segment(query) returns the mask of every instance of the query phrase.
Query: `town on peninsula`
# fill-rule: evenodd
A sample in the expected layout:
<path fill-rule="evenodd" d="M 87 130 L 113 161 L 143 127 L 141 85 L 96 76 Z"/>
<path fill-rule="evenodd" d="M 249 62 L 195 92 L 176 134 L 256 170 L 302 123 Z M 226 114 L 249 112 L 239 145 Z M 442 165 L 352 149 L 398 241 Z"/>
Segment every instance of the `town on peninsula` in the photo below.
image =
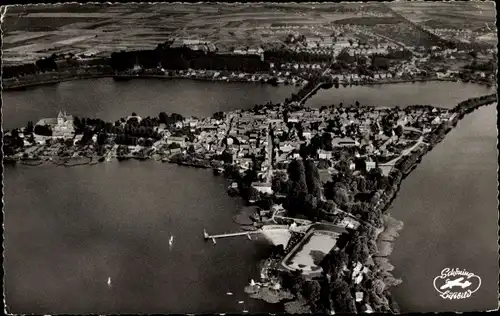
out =
<path fill-rule="evenodd" d="M 403 281 L 395 277 L 389 258 L 403 223 L 392 217 L 389 209 L 404 180 L 434 147 L 472 111 L 498 102 L 496 92 L 465 98 L 450 108 L 432 104 L 416 104 L 410 99 L 395 107 L 356 101 L 348 104 L 337 100 L 333 92 L 330 102 L 314 108 L 307 103 L 319 93 L 361 86 L 412 84 L 423 82 L 455 82 L 477 84 L 490 88 L 496 85 L 496 47 L 479 37 L 485 30 L 476 28 L 476 41 L 461 39 L 472 33 L 419 24 L 404 17 L 406 11 L 373 2 L 374 13 L 358 4 L 351 7 L 359 13 L 301 33 L 299 23 L 273 23 L 255 30 L 280 38 L 280 44 L 219 45 L 203 37 L 173 35 L 150 49 L 113 49 L 82 53 L 59 49 L 50 54 L 26 53 L 22 63 L 12 57 L 16 54 L 13 38 L 3 52 L 9 58 L 2 68 L 2 93 L 64 81 L 108 77 L 117 82 L 138 80 L 197 80 L 221 82 L 248 82 L 252 84 L 297 87 L 292 94 L 280 102 L 267 101 L 249 108 L 215 112 L 206 118 L 170 112 L 168 103 L 156 116 L 140 108 L 126 116 L 111 119 L 92 116 L 77 116 L 60 103 L 51 117 L 39 117 L 20 126 L 3 131 L 3 164 L 30 170 L 53 164 L 62 168 L 104 164 L 127 164 L 129 160 L 152 160 L 159 164 L 175 164 L 182 168 L 210 169 L 213 175 L 227 178 L 227 194 L 242 199 L 246 206 L 232 219 L 241 227 L 239 231 L 194 231 L 217 248 L 228 238 L 250 238 L 262 235 L 272 246 L 272 253 L 259 263 L 260 275 L 248 275 L 249 284 L 244 290 L 251 298 L 282 304 L 287 313 L 397 313 L 401 311 L 390 291 Z M 351 12 L 347 4 L 329 4 L 343 14 Z M 8 8 L 19 15 L 18 8 Z"/>

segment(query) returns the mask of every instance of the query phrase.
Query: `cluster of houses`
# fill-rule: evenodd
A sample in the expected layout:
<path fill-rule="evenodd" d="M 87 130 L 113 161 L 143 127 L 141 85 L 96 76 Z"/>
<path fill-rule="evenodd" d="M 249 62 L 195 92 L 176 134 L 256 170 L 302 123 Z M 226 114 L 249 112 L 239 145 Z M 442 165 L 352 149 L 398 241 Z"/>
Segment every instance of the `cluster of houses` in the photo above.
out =
<path fill-rule="evenodd" d="M 359 55 L 368 56 L 375 54 L 387 54 L 389 53 L 389 49 L 395 49 L 397 46 L 389 44 L 377 45 L 374 46 L 366 44 L 359 45 L 358 43 L 354 43 L 352 46 L 347 48 L 346 52 L 351 56 Z"/>
<path fill-rule="evenodd" d="M 233 49 L 232 53 L 240 55 L 261 55 L 265 52 L 264 51 L 261 47 L 254 48 L 248 47 L 239 47 Z"/>
<path fill-rule="evenodd" d="M 218 51 L 216 45 L 209 41 L 196 39 L 191 39 L 175 38 L 172 44 L 171 45 L 172 48 L 186 46 L 193 50 L 200 50 L 210 52 L 214 52 Z"/>
<path fill-rule="evenodd" d="M 252 156 L 263 156 L 267 157 L 260 170 L 262 177 L 271 168 L 270 153 L 274 153 L 274 163 L 286 162 L 299 157 L 299 146 L 304 142 L 308 143 L 317 134 L 323 135 L 331 119 L 337 120 L 340 127 L 336 134 L 332 134 L 332 148 L 362 147 L 367 154 L 391 154 L 383 150 L 386 146 L 375 147 L 374 143 L 386 144 L 390 137 L 384 134 L 381 127 L 381 119 L 391 113 L 395 126 L 412 127 L 421 133 L 425 133 L 445 121 L 453 119 L 452 112 L 434 109 L 430 111 L 424 108 L 407 108 L 398 111 L 386 108 L 351 107 L 345 108 L 331 107 L 326 109 L 306 108 L 288 114 L 287 123 L 301 123 L 303 140 L 299 139 L 297 129 L 286 124 L 281 108 L 266 108 L 256 112 L 252 111 L 238 110 L 227 114 L 221 118 L 210 117 L 201 119 L 189 117 L 175 123 L 175 128 L 189 130 L 195 135 L 194 142 L 188 142 L 184 135 L 172 134 L 163 123 L 154 129 L 164 137 L 152 145 L 157 149 L 164 145 L 178 144 L 182 151 L 192 145 L 196 153 L 203 155 L 208 159 L 213 156 L 223 154 L 225 150 L 232 155 L 232 159 L 242 172 L 252 167 Z M 52 138 L 75 139 L 75 130 L 72 116 L 61 111 L 56 118 L 41 119 L 35 126 L 50 126 L 53 132 Z M 330 151 L 318 150 L 318 159 L 332 159 L 333 155 Z M 271 128 L 275 136 L 271 140 L 270 133 Z M 286 133 L 288 135 L 284 141 L 282 136 Z M 369 164 L 368 168 L 375 167 Z"/>
<path fill-rule="evenodd" d="M 472 41 L 476 38 L 481 36 L 485 34 L 482 32 L 473 32 L 472 30 L 468 29 L 439 29 L 435 28 L 437 29 L 429 29 L 430 32 L 438 36 L 445 38 L 457 40 L 464 42 L 468 42 Z"/>

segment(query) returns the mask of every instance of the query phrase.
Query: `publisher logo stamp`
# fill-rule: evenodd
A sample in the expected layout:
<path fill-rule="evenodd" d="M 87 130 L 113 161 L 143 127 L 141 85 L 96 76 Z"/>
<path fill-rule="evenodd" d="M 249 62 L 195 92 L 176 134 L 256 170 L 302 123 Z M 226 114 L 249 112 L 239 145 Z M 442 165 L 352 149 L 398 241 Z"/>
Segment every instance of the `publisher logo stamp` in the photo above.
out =
<path fill-rule="evenodd" d="M 451 300 L 465 299 L 470 297 L 481 287 L 481 278 L 473 273 L 469 272 L 464 269 L 463 270 L 456 268 L 452 269 L 448 268 L 444 268 L 439 276 L 435 277 L 433 283 L 434 287 L 439 294 L 441 298 Z"/>

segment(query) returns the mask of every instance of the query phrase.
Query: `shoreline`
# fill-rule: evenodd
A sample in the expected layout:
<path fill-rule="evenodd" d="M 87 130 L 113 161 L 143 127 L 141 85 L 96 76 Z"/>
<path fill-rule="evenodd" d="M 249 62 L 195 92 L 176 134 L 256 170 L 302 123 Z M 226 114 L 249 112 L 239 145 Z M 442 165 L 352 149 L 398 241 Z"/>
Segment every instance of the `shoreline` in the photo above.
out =
<path fill-rule="evenodd" d="M 172 75 L 174 76 L 155 74 L 115 74 L 102 72 L 98 73 L 89 73 L 77 74 L 66 77 L 60 72 L 52 75 L 61 77 L 48 79 L 35 78 L 32 80 L 26 80 L 22 77 L 14 81 L 11 79 L 4 79 L 2 82 L 2 90 L 9 91 L 23 90 L 27 88 L 60 83 L 70 81 L 105 78 L 112 78 L 125 81 L 136 79 L 167 79 L 171 80 L 180 79 L 187 79 L 197 81 L 220 82 L 231 83 L 235 82 L 240 83 L 246 83 L 263 84 L 275 86 L 293 86 L 302 87 L 304 83 L 308 80 L 302 77 L 302 82 L 293 82 L 285 83 L 288 79 L 281 78 L 284 82 L 271 83 L 267 81 L 263 82 L 259 80 L 250 80 L 246 78 L 235 77 L 230 77 L 222 79 L 223 75 L 217 79 L 210 77 L 199 76 L 195 77 L 186 75 Z M 346 80 L 338 81 L 339 87 L 368 86 L 372 86 L 390 84 L 411 83 L 422 82 L 456 82 L 477 84 L 487 86 L 492 86 L 492 84 L 479 81 L 464 81 L 454 78 L 448 78 L 431 77 L 427 78 L 395 79 L 381 79 L 377 81 L 357 80 L 358 81 Z M 257 76 L 259 74 L 251 74 Z M 268 76 L 268 74 L 260 74 Z"/>
<path fill-rule="evenodd" d="M 400 182 L 417 166 L 423 156 L 436 145 L 443 140 L 447 133 L 452 130 L 465 115 L 483 106 L 486 106 L 497 102 L 496 94 L 492 94 L 463 101 L 450 110 L 456 114 L 452 121 L 446 124 L 445 130 L 443 135 L 438 135 L 436 131 L 432 133 L 427 134 L 424 139 L 427 145 L 414 150 L 408 155 L 402 156 L 394 166 L 392 170 L 397 169 L 401 172 L 402 176 Z M 183 157 L 180 159 L 169 159 L 174 156 L 160 156 L 156 160 L 153 156 L 147 156 L 133 155 L 129 155 L 113 157 L 113 160 L 122 161 L 131 159 L 140 160 L 154 160 L 160 162 L 167 162 L 172 164 L 176 164 L 180 166 L 192 167 L 204 169 L 213 169 L 214 167 L 209 160 L 198 159 L 192 160 L 187 160 Z M 29 161 L 37 161 L 53 163 L 59 165 L 64 165 L 56 162 L 62 159 L 58 156 L 46 157 L 38 159 L 27 158 L 29 159 L 18 158 L 14 158 L 10 156 L 4 156 L 3 161 L 7 164 L 15 164 L 18 162 L 25 165 L 38 165 L 40 164 L 22 163 Z M 94 164 L 101 162 L 106 162 L 105 156 L 94 156 L 90 157 L 84 156 L 91 159 L 91 161 L 77 165 Z M 392 202 L 399 187 L 400 183 L 394 183 L 392 190 L 397 185 L 398 187 L 394 193 L 384 193 L 384 196 L 389 199 L 388 205 Z M 385 202 L 382 207 L 382 212 L 385 212 L 388 207 Z M 471 106 L 463 105 L 468 102 L 479 102 Z M 64 158 L 67 159 L 79 159 L 84 157 L 76 157 L 74 158 Z"/>
<path fill-rule="evenodd" d="M 61 71 L 51 72 L 14 78 L 2 79 L 2 90 L 9 91 L 23 90 L 32 87 L 61 83 L 62 82 L 79 80 L 94 79 L 110 77 L 113 75 L 111 68 L 101 67 L 91 67 L 87 68 L 75 68 L 66 69 L 66 71 Z"/>
<path fill-rule="evenodd" d="M 34 82 L 26 82 L 5 86 L 3 85 L 6 83 L 2 83 L 2 90 L 9 91 L 16 91 L 39 86 L 50 85 L 56 84 L 69 81 L 74 81 L 91 79 L 95 79 L 112 77 L 112 75 L 104 74 L 97 75 L 80 75 L 72 77 L 66 78 L 60 78 L 49 80 L 42 80 Z"/>
<path fill-rule="evenodd" d="M 395 307 L 389 307 L 399 309 L 397 302 L 393 298 L 390 289 L 400 284 L 403 280 L 397 279 L 391 273 L 395 267 L 391 264 L 389 259 L 394 249 L 400 231 L 404 229 L 404 222 L 399 220 L 390 213 L 389 210 L 393 204 L 393 202 L 397 197 L 404 179 L 410 175 L 419 165 L 423 157 L 437 145 L 443 141 L 448 133 L 457 126 L 461 119 L 467 114 L 471 113 L 483 106 L 492 105 L 495 101 L 492 102 L 487 102 L 466 108 L 461 107 L 462 102 L 453 109 L 457 115 L 449 125 L 449 126 L 442 136 L 434 132 L 435 138 L 425 147 L 404 158 L 402 163 L 395 167 L 401 172 L 401 179 L 394 185 L 398 187 L 393 193 L 388 196 L 389 199 L 382 208 L 382 217 L 384 228 L 376 232 L 375 241 L 377 245 L 377 253 L 372 255 L 376 263 L 378 260 L 379 271 L 383 274 L 384 278 L 382 281 L 386 284 L 387 293 L 386 297 L 389 303 Z M 410 161 L 408 166 L 403 164 L 408 161 Z M 405 166 L 400 169 L 399 166 Z"/>

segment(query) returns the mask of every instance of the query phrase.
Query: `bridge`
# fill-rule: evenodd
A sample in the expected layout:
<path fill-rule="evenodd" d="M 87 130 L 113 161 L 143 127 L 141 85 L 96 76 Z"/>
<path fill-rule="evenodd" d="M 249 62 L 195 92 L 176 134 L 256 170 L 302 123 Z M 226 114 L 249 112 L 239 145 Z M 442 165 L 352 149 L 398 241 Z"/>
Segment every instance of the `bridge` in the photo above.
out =
<path fill-rule="evenodd" d="M 321 82 L 313 88 L 307 95 L 302 98 L 299 102 L 301 104 L 306 103 L 304 102 L 320 89 L 322 84 L 324 84 L 324 82 Z"/>

